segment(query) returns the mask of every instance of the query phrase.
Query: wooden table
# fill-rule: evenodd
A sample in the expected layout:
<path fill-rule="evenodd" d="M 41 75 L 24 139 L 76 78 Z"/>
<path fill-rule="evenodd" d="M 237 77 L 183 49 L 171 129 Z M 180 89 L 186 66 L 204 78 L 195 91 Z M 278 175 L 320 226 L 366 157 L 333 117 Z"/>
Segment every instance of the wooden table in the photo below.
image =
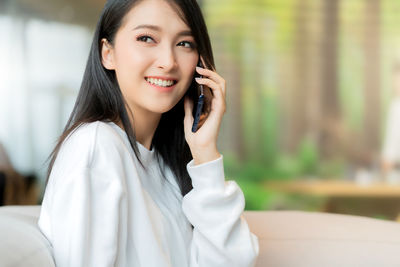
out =
<path fill-rule="evenodd" d="M 303 179 L 293 181 L 268 181 L 263 184 L 266 189 L 286 193 L 320 197 L 325 197 L 327 200 L 323 211 L 337 213 L 358 215 L 375 217 L 380 216 L 393 220 L 400 220 L 400 185 L 391 185 L 380 183 L 362 184 L 358 184 L 352 181 L 340 180 L 327 180 L 317 179 L 311 180 Z"/>

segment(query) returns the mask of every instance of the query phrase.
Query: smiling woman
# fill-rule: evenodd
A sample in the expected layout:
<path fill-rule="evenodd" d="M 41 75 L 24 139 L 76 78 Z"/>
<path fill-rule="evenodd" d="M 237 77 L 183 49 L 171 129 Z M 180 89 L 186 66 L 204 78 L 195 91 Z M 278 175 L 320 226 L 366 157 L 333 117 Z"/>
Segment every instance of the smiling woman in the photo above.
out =
<path fill-rule="evenodd" d="M 216 72 L 209 38 L 201 11 L 195 0 L 174 1 L 158 0 L 129 1 L 125 0 L 110 0 L 106 4 L 98 22 L 80 91 L 70 118 L 51 156 L 47 184 L 39 220 L 39 228 L 52 244 L 54 258 L 57 266 L 210 266 L 253 266 L 259 251 L 258 238 L 251 233 L 243 216 L 244 200 L 242 191 L 234 181 L 225 181 L 223 159 L 217 148 L 217 139 L 222 118 L 225 111 L 225 80 Z M 199 84 L 208 89 L 206 112 L 198 131 L 192 133 L 193 115 L 193 102 L 197 101 Z M 204 78 L 193 80 L 196 71 Z M 205 68 L 195 68 L 200 60 Z"/>
<path fill-rule="evenodd" d="M 103 65 L 109 70 L 114 70 L 122 93 L 125 97 L 132 114 L 135 114 L 135 129 L 149 128 L 141 126 L 151 121 L 155 124 L 152 128 L 157 125 L 161 114 L 169 110 L 176 105 L 186 92 L 191 83 L 197 61 L 199 60 L 197 50 L 194 46 L 195 41 L 188 26 L 176 13 L 166 1 L 144 1 L 127 13 L 120 28 L 112 40 L 102 39 L 102 53 Z M 161 86 L 169 81 L 176 81 L 175 85 L 167 90 Z M 148 147 L 151 142 L 151 135 L 144 133 L 148 139 L 143 141 Z M 152 87 L 145 78 L 154 78 Z M 145 118 L 144 123 L 138 120 Z M 160 92 L 168 92 L 168 94 L 160 94 Z M 140 133 L 136 133 L 139 140 Z"/>

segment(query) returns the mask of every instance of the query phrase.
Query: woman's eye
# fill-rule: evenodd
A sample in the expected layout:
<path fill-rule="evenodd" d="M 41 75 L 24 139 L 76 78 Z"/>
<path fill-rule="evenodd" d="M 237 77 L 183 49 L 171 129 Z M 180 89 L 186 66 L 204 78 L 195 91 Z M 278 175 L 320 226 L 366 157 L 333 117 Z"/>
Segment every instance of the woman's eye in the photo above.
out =
<path fill-rule="evenodd" d="M 154 42 L 154 40 L 151 36 L 145 35 L 137 37 L 137 41 L 148 43 Z M 193 42 L 187 41 L 183 41 L 177 44 L 180 46 L 184 46 L 186 48 L 191 48 L 191 49 L 195 48 L 195 44 Z"/>
<path fill-rule="evenodd" d="M 150 42 L 146 40 L 151 40 L 153 39 L 149 36 L 145 35 L 146 36 L 141 36 L 137 38 L 137 41 L 145 42 L 147 43 Z"/>
<path fill-rule="evenodd" d="M 181 42 L 177 45 L 184 44 L 185 48 L 194 48 L 195 47 L 194 43 L 187 41 L 183 41 Z"/>

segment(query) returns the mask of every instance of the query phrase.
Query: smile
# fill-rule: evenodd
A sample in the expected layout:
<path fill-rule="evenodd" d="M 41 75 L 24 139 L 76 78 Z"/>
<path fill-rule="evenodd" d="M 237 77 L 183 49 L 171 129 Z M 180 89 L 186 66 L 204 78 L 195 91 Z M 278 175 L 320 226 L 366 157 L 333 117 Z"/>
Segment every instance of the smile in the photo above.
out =
<path fill-rule="evenodd" d="M 163 87 L 169 87 L 177 83 L 177 81 L 175 80 L 167 80 L 156 78 L 149 77 L 145 77 L 145 80 L 151 84 Z"/>

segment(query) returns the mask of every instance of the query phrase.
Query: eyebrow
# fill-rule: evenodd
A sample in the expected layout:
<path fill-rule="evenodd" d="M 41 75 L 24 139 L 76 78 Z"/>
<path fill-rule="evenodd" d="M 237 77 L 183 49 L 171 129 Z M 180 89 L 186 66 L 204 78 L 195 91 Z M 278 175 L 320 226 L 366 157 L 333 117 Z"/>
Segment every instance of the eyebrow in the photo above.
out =
<path fill-rule="evenodd" d="M 160 27 L 155 25 L 147 24 L 144 24 L 136 26 L 133 30 L 142 29 L 142 28 L 147 29 L 149 29 L 160 32 L 162 31 Z M 189 30 L 185 30 L 178 33 L 177 36 L 193 36 L 192 32 Z"/>

